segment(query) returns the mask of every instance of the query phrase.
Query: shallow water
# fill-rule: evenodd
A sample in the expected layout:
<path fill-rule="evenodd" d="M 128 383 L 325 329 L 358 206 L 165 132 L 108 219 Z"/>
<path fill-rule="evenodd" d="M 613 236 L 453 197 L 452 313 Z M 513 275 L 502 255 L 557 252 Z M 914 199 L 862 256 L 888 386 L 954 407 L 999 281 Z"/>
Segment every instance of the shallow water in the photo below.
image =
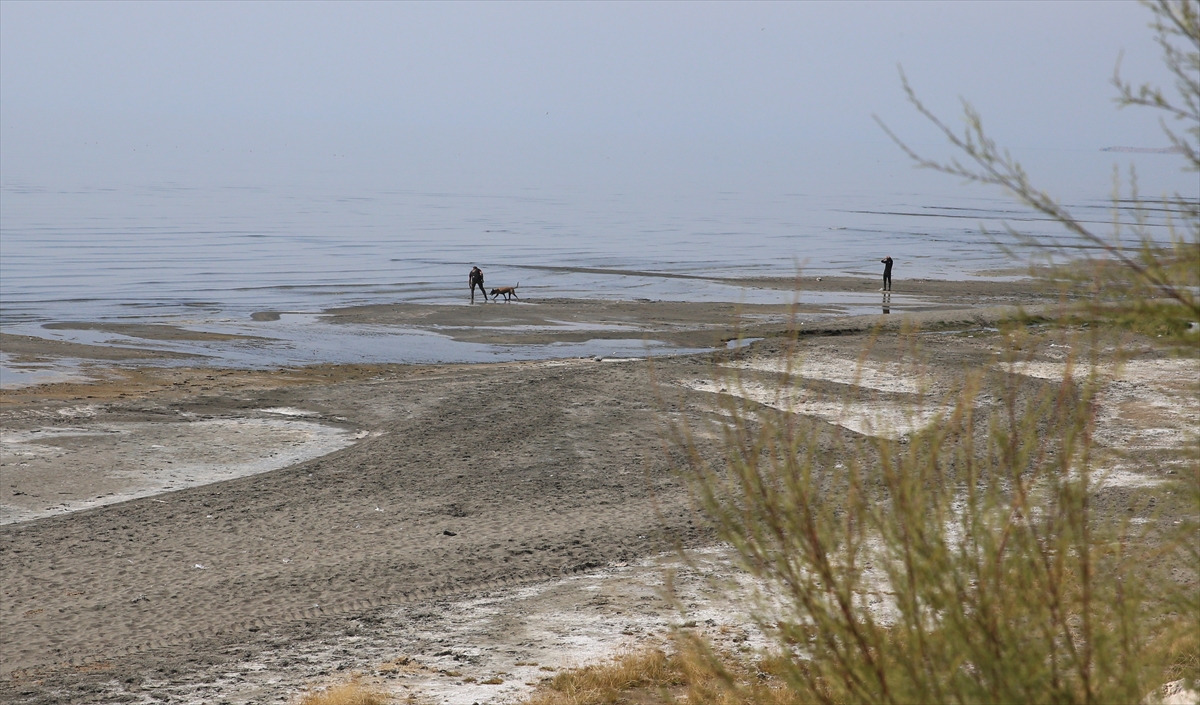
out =
<path fill-rule="evenodd" d="M 87 375 L 78 371 L 78 360 L 64 360 L 53 362 L 27 362 L 15 363 L 8 354 L 0 352 L 0 388 L 4 389 L 57 383 L 82 381 L 88 379 Z"/>
<path fill-rule="evenodd" d="M 473 263 L 484 268 L 489 286 L 520 284 L 522 299 L 573 297 L 759 303 L 791 302 L 792 292 L 741 287 L 728 278 L 825 274 L 880 275 L 883 254 L 897 259 L 895 277 L 965 279 L 1011 264 L 979 226 L 999 231 L 1003 219 L 1036 236 L 1058 235 L 1056 226 L 1021 211 L 1004 199 L 894 195 L 823 197 L 799 194 L 716 193 L 660 197 L 623 193 L 596 194 L 526 190 L 503 193 L 319 190 L 296 187 L 195 188 L 182 185 L 57 189 L 7 182 L 1 192 L 0 322 L 6 331 L 84 342 L 146 344 L 106 333 L 43 330 L 42 323 L 67 320 L 175 323 L 206 329 L 235 327 L 258 310 L 313 312 L 343 306 L 402 302 L 467 303 L 466 273 Z M 269 344 L 208 344 L 212 354 L 231 364 L 293 364 L 317 361 L 471 361 L 638 352 L 646 347 L 640 339 L 535 347 L 473 345 L 420 330 L 329 328 L 298 317 L 268 327 L 280 340 Z M 877 310 L 878 301 L 864 294 L 804 293 L 803 303 L 838 305 L 843 312 Z M 1099 223 L 1109 218 L 1106 202 L 1075 204 L 1076 214 Z M 155 344 L 155 348 L 204 353 L 205 343 Z"/>
<path fill-rule="evenodd" d="M 4 255 L 0 264 L 3 322 L 110 319 L 214 310 L 234 314 L 266 309 L 315 310 L 344 305 L 400 301 L 445 302 L 465 299 L 467 270 L 474 263 L 484 268 L 490 286 L 517 284 L 531 296 L 611 296 L 679 300 L 739 300 L 741 289 L 703 279 L 654 276 L 658 274 L 714 277 L 789 276 L 800 267 L 812 273 L 878 274 L 884 253 L 897 258 L 896 277 L 962 278 L 1005 263 L 978 225 L 1023 216 L 1005 200 L 957 199 L 938 205 L 913 202 L 912 197 L 844 198 L 734 194 L 656 199 L 627 194 L 551 194 L 530 191 L 503 195 L 396 192 L 341 194 L 285 188 L 144 188 L 53 190 L 4 185 L 2 220 Z M 1022 220 L 1030 230 L 1053 230 L 1049 224 Z"/>

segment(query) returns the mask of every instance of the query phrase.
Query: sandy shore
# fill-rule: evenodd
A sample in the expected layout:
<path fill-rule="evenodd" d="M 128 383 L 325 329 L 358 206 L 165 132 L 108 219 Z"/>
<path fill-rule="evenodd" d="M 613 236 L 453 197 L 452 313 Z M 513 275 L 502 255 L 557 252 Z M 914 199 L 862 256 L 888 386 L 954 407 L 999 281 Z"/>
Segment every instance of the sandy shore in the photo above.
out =
<path fill-rule="evenodd" d="M 114 349 L 5 337 L 5 353 L 43 362 L 58 355 L 87 360 L 86 379 L 4 390 L 0 412 L 4 448 L 0 494 L 0 563 L 4 565 L 0 615 L 0 700 L 7 702 L 284 702 L 303 686 L 354 671 L 407 673 L 403 657 L 435 674 L 492 648 L 513 662 L 479 660 L 474 671 L 504 673 L 506 683 L 535 682 L 527 661 L 558 668 L 553 651 L 570 651 L 569 638 L 555 646 L 513 626 L 523 620 L 579 612 L 580 624 L 617 619 L 653 599 L 652 589 L 581 611 L 578 590 L 551 587 L 574 576 L 602 576 L 679 546 L 706 547 L 712 540 L 685 498 L 662 439 L 663 424 L 685 418 L 699 429 L 720 420 L 714 372 L 731 366 L 766 372 L 779 363 L 788 310 L 748 311 L 727 305 L 553 301 L 520 306 L 428 307 L 398 306 L 333 312 L 332 326 L 346 320 L 408 326 L 416 318 L 464 336 L 547 336 L 532 320 L 574 321 L 677 333 L 680 342 L 713 344 L 739 333 L 766 339 L 740 351 L 647 360 L 570 359 L 474 365 L 316 365 L 286 370 L 237 370 L 203 367 L 115 366 Z M 800 339 L 813 386 L 844 402 L 840 412 L 815 407 L 807 411 L 850 434 L 884 432 L 861 424 L 888 404 L 951 393 L 963 368 L 996 363 L 994 321 L 1012 310 L 987 305 L 1047 303 L 1031 290 L 1009 287 L 989 296 L 943 284 L 942 299 L 916 312 L 926 330 L 920 368 L 932 379 L 910 388 L 912 355 L 896 334 L 900 315 L 813 320 Z M 1124 395 L 1107 420 L 1110 442 L 1169 457 L 1176 441 L 1154 430 L 1200 422 L 1186 387 L 1196 361 L 1171 360 L 1140 342 L 1139 366 L 1113 372 L 1113 390 Z M 501 702 L 521 689 L 487 689 L 459 679 L 457 689 L 395 677 L 394 692 L 435 694 L 438 702 Z M 1099 506 L 1124 513 L 1131 493 L 1162 480 L 1131 463 L 1098 498 Z M 1020 375 L 1033 386 L 1052 381 L 1064 354 L 1048 342 Z M 471 631 L 436 627 L 437 620 L 477 607 Z M 889 323 L 867 359 L 859 355 L 878 321 Z M 528 606 L 511 585 L 558 597 Z M 660 627 L 671 622 L 666 610 L 655 608 Z"/>

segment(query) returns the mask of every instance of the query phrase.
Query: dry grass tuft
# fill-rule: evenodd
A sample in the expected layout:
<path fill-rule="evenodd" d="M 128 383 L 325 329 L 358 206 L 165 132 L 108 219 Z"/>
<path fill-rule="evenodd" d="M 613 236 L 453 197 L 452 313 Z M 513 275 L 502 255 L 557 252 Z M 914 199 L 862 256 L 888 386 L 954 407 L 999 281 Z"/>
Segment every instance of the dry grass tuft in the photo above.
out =
<path fill-rule="evenodd" d="M 669 654 L 656 648 L 624 654 L 607 663 L 563 671 L 539 688 L 525 703 L 529 705 L 614 705 L 621 702 L 636 705 L 654 705 L 683 702 L 717 705 L 791 705 L 799 702 L 777 677 L 770 662 L 747 663 L 741 660 L 714 655 L 701 643 L 686 643 L 683 651 Z"/>
<path fill-rule="evenodd" d="M 393 700 L 386 694 L 373 690 L 357 681 L 331 687 L 325 690 L 304 695 L 300 701 L 299 705 L 387 705 Z"/>

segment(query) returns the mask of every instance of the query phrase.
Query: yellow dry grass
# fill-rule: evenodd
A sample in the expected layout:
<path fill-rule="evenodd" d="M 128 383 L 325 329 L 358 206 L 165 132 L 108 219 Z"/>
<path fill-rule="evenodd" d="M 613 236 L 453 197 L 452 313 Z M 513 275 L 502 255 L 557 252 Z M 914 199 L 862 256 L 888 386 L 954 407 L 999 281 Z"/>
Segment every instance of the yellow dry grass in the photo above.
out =
<path fill-rule="evenodd" d="M 305 694 L 300 700 L 298 705 L 386 705 L 391 702 L 391 698 L 385 694 L 374 690 L 358 682 L 352 682 L 344 684 L 337 685 L 321 691 Z"/>
<path fill-rule="evenodd" d="M 665 705 L 669 703 L 702 703 L 716 705 L 790 705 L 799 701 L 775 676 L 769 662 L 750 663 L 709 653 L 703 648 L 688 642 L 682 651 L 670 653 L 654 648 L 623 654 L 606 663 L 563 671 L 540 687 L 531 697 L 524 701 L 526 705 Z"/>

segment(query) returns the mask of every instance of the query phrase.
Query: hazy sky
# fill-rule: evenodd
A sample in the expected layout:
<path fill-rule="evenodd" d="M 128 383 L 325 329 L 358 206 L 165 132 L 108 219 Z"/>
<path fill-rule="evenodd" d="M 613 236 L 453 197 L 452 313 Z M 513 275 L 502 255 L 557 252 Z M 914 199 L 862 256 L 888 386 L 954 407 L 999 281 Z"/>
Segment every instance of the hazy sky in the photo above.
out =
<path fill-rule="evenodd" d="M 21 2 L 0 1 L 0 170 L 5 183 L 357 184 L 389 188 L 670 188 L 803 190 L 882 184 L 891 189 L 917 178 L 871 117 L 877 114 L 914 145 L 935 155 L 946 152 L 904 100 L 896 70 L 901 63 L 917 91 L 937 112 L 957 123 L 959 95 L 979 107 L 993 136 L 1054 178 L 1060 165 L 1112 145 L 1165 147 L 1154 114 L 1114 108 L 1109 80 L 1120 51 L 1128 78 L 1169 84 L 1148 30 L 1149 12 L 1133 2 L 737 3 L 189 3 Z"/>

